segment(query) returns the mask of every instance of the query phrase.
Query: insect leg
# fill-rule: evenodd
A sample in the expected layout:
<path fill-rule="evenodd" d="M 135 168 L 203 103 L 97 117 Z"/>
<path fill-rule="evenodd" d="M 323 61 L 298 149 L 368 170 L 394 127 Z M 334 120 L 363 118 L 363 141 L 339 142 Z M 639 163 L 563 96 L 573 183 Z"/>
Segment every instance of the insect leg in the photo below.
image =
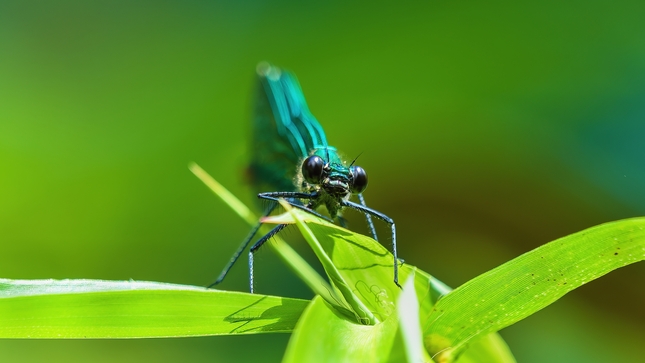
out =
<path fill-rule="evenodd" d="M 265 242 L 278 233 L 288 225 L 286 224 L 280 224 L 275 227 L 268 233 L 257 241 L 250 249 L 249 256 L 249 278 L 250 292 L 253 293 L 254 291 L 254 254 Z M 310 200 L 304 207 L 300 205 L 305 210 L 312 213 L 317 214 L 310 209 L 315 205 L 315 200 Z M 274 200 L 278 200 L 272 197 L 262 198 L 264 199 Z M 264 194 L 272 194 L 270 193 L 261 193 Z M 281 194 L 281 192 L 275 192 Z M 291 205 L 298 206 L 293 204 Z"/>
<path fill-rule="evenodd" d="M 249 277 L 250 291 L 252 294 L 254 290 L 253 288 L 254 284 L 253 263 L 254 254 L 264 243 L 283 229 L 288 225 L 285 224 L 279 224 L 264 236 L 257 241 L 250 249 L 249 254 Z"/>
<path fill-rule="evenodd" d="M 268 193 L 262 193 L 258 194 L 258 198 L 263 199 L 269 200 L 277 202 L 281 198 L 288 198 L 290 199 L 285 199 L 290 205 L 294 207 L 305 211 L 320 218 L 328 221 L 333 223 L 333 221 L 329 218 L 320 214 L 312 209 L 315 204 L 315 201 L 318 196 L 318 193 L 307 194 L 309 193 L 289 192 L 272 192 Z M 297 199 L 308 199 L 309 203 L 305 206 L 296 202 Z"/>
<path fill-rule="evenodd" d="M 337 218 L 338 222 L 339 225 L 344 228 L 347 228 L 347 220 L 343 217 L 339 215 L 335 218 Z"/>
<path fill-rule="evenodd" d="M 365 214 L 369 229 L 372 236 L 377 242 L 379 240 L 378 239 L 373 221 L 372 220 L 372 216 L 367 213 L 363 213 Z M 359 202 L 360 200 L 361 205 L 367 208 L 364 198 L 362 194 L 358 194 Z"/>
<path fill-rule="evenodd" d="M 263 223 L 259 222 L 253 228 L 232 256 L 218 277 L 214 282 L 207 286 L 208 289 L 222 282 L 229 272 L 232 267 L 246 248 L 257 232 Z M 276 207 L 278 203 L 271 203 L 264 215 L 264 216 L 268 216 Z"/>
<path fill-rule="evenodd" d="M 382 220 L 390 225 L 391 229 L 392 237 L 392 251 L 394 259 L 394 282 L 397 286 L 401 287 L 398 281 L 398 262 L 396 240 L 396 230 L 394 222 L 391 218 L 386 215 L 382 213 L 365 206 L 349 201 L 344 201 L 343 199 L 342 204 L 344 206 L 349 207 Z"/>

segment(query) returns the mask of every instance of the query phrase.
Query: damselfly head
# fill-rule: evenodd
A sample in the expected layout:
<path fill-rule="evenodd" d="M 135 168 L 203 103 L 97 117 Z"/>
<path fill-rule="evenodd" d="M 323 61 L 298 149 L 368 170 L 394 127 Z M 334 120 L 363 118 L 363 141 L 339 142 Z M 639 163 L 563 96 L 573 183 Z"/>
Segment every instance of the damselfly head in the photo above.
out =
<path fill-rule="evenodd" d="M 341 164 L 326 162 L 318 155 L 311 155 L 303 161 L 301 170 L 303 178 L 307 183 L 319 186 L 331 195 L 345 196 L 351 193 L 357 194 L 363 192 L 367 186 L 367 175 L 364 169 L 359 166 L 350 166 L 349 168 Z"/>

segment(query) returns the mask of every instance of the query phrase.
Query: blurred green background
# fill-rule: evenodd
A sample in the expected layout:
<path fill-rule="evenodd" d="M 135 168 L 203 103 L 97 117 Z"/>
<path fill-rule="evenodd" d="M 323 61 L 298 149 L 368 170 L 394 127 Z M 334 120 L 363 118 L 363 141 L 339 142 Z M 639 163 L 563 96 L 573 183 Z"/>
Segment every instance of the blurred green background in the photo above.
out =
<path fill-rule="evenodd" d="M 194 160 L 248 204 L 254 199 L 242 178 L 248 145 L 255 64 L 264 59 L 297 73 L 312 111 L 326 128 L 329 141 L 349 156 L 361 154 L 360 163 L 370 174 L 367 204 L 393 217 L 397 224 L 400 256 L 455 287 L 485 271 L 539 245 L 596 224 L 645 214 L 645 2 L 558 1 L 489 3 L 445 1 L 394 3 L 203 1 L 19 2 L 1 1 L 0 12 L 0 277 L 22 279 L 59 278 L 132 279 L 203 285 L 211 283 L 249 228 L 188 171 L 187 164 Z M 560 302 L 501 332 L 520 362 L 637 362 L 645 355 L 645 265 L 637 264 L 614 272 L 564 297 Z M 0 341 L 0 362 L 73 362 L 280 361 L 289 335 L 180 339 L 113 341 Z M 259 292 L 307 298 L 312 294 L 269 252 L 260 252 L 257 260 Z M 248 275 L 243 261 L 221 287 L 246 291 Z M 293 229 L 285 233 L 304 255 L 308 252 Z M 364 223 L 354 215 L 354 230 L 365 230 Z"/>

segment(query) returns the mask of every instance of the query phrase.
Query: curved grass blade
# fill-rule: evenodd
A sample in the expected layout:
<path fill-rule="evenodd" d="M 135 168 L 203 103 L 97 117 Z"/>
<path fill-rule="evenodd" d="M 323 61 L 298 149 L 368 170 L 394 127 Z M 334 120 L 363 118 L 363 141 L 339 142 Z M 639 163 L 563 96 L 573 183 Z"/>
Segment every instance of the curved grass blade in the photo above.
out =
<path fill-rule="evenodd" d="M 256 224 L 259 218 L 245 205 L 204 170 L 200 166 L 193 162 L 189 164 L 189 170 L 196 176 L 227 205 L 246 222 L 252 226 Z"/>
<path fill-rule="evenodd" d="M 645 218 L 641 217 L 602 224 L 556 240 L 524 254 L 467 282 L 439 300 L 424 324 L 425 346 L 433 354 L 440 352 L 438 360 L 450 362 L 456 358 L 471 340 L 506 327 L 546 307 L 570 291 L 616 269 L 645 259 Z"/>
<path fill-rule="evenodd" d="M 60 339 L 93 338 L 147 338 L 245 334 L 292 331 L 297 321 L 309 302 L 305 300 L 208 289 L 199 287 L 151 282 L 87 280 L 14 280 L 0 279 L 0 338 L 43 338 Z"/>

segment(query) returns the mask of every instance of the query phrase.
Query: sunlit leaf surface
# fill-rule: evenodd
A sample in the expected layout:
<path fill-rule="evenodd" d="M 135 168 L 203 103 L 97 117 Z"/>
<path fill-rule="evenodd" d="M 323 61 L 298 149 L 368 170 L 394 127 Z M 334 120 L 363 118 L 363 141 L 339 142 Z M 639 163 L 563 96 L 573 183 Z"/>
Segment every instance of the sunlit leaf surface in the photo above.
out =
<path fill-rule="evenodd" d="M 298 217 L 309 222 L 307 226 L 314 232 L 315 241 L 305 234 L 309 243 L 319 243 L 333 262 L 333 266 L 350 286 L 352 291 L 379 319 L 380 323 L 370 326 L 362 325 L 339 313 L 321 300 L 315 300 L 302 317 L 293 335 L 285 358 L 285 362 L 306 361 L 325 361 L 328 357 L 322 353 L 332 354 L 330 362 L 343 357 L 353 362 L 385 362 L 407 360 L 407 354 L 400 335 L 409 335 L 413 332 L 400 333 L 399 319 L 396 313 L 401 290 L 393 281 L 393 257 L 384 246 L 372 239 L 321 220 L 299 210 L 292 210 Z M 402 264 L 399 270 L 400 281 L 404 281 L 413 276 L 416 305 L 412 307 L 409 296 L 398 309 L 418 309 L 419 324 L 427 320 L 437 299 L 449 293 L 450 289 L 440 281 L 410 265 Z M 473 342 L 460 358 L 463 362 L 482 362 L 511 363 L 515 361 L 503 340 L 496 333 Z M 293 217 L 287 213 L 264 220 L 273 223 L 294 223 Z"/>
<path fill-rule="evenodd" d="M 246 334 L 269 332 L 291 332 L 309 301 L 303 300 L 236 292 L 212 290 L 199 287 L 149 282 L 89 280 L 12 280 L 0 279 L 0 338 L 138 338 Z"/>
<path fill-rule="evenodd" d="M 524 254 L 467 282 L 439 300 L 424 324 L 425 345 L 432 354 L 438 353 L 447 360 L 458 355 L 472 339 L 494 332 L 521 320 L 551 304 L 570 291 L 616 269 L 645 259 L 645 218 L 633 218 L 599 225 L 556 240 Z"/>

